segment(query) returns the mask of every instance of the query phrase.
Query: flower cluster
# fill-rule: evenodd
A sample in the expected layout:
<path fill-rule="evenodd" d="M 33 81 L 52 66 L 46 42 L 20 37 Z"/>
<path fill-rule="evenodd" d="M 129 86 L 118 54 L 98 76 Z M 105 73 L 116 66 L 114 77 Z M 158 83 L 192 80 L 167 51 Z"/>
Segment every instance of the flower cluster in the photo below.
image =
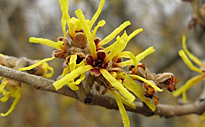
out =
<path fill-rule="evenodd" d="M 1 113 L 1 116 L 8 116 L 15 108 L 21 97 L 22 85 L 22 83 L 18 81 L 13 80 L 6 78 L 0 77 L 0 95 L 3 95 L 0 97 L 0 101 L 2 102 L 6 102 L 11 97 L 15 99 L 12 104 L 9 110 L 5 113 Z M 54 72 L 52 67 L 50 67 L 47 63 L 43 61 L 39 62 L 39 61 L 34 61 L 34 63 L 36 62 L 35 67 L 36 65 L 38 66 L 37 69 L 30 70 L 30 72 L 29 73 L 40 76 L 48 78 L 52 76 Z M 16 67 L 15 66 L 11 66 L 11 64 L 7 63 L 7 56 L 0 54 L 0 66 L 5 66 L 10 67 L 16 69 Z M 16 63 L 11 63 L 15 65 L 16 65 L 17 61 Z M 35 65 L 30 65 L 33 66 Z M 14 62 L 13 60 L 12 62 Z"/>
<path fill-rule="evenodd" d="M 186 91 L 196 84 L 204 79 L 205 79 L 205 61 L 203 62 L 201 61 L 188 50 L 186 44 L 186 37 L 184 36 L 182 36 L 182 43 L 183 49 L 179 51 L 179 55 L 187 66 L 192 70 L 199 73 L 200 74 L 190 79 L 181 87 L 172 94 L 176 97 L 182 94 L 182 97 L 183 101 L 186 101 Z M 195 64 L 199 66 L 199 67 L 194 66 L 192 62 L 189 60 L 192 60 Z"/>
<path fill-rule="evenodd" d="M 165 87 L 170 91 L 175 90 L 176 79 L 173 74 L 169 74 L 149 75 L 147 68 L 138 62 L 155 51 L 153 47 L 148 48 L 143 52 L 136 56 L 132 53 L 128 51 L 123 51 L 130 40 L 138 34 L 144 30 L 141 28 L 136 30 L 128 35 L 125 30 L 121 36 L 118 35 L 127 27 L 132 24 L 128 21 L 127 21 L 122 24 L 102 40 L 96 36 L 96 34 L 99 28 L 104 26 L 106 22 L 104 20 L 100 20 L 94 28 L 93 27 L 102 10 L 105 0 L 101 0 L 100 4 L 97 11 L 94 15 L 91 20 L 85 18 L 82 11 L 79 9 L 75 11 L 76 17 L 71 18 L 68 12 L 68 7 L 69 3 L 68 0 L 59 0 L 61 8 L 62 14 L 61 24 L 62 24 L 63 37 L 59 37 L 57 42 L 52 41 L 47 39 L 31 37 L 29 40 L 30 42 L 43 44 L 56 49 L 57 50 L 53 51 L 52 58 L 47 58 L 35 64 L 28 67 L 23 68 L 19 68 L 19 70 L 30 70 L 37 67 L 41 64 L 54 59 L 55 58 L 61 58 L 65 60 L 65 67 L 62 74 L 61 79 L 57 80 L 53 85 L 57 91 L 66 85 L 71 89 L 75 91 L 79 89 L 79 85 L 85 78 L 85 73 L 88 72 L 94 77 L 103 77 L 99 79 L 102 81 L 95 81 L 96 85 L 97 84 L 103 85 L 115 98 L 121 114 L 123 123 L 125 127 L 129 127 L 130 123 L 124 107 L 126 105 L 132 108 L 135 108 L 134 102 L 137 96 L 141 100 L 153 111 L 155 110 L 158 103 L 158 98 L 154 95 L 157 91 L 161 92 L 163 87 Z M 110 43 L 112 39 L 116 39 L 114 43 L 107 47 L 104 47 L 104 45 Z M 152 97 L 156 98 L 154 105 L 148 98 L 152 98 Z M 128 72 L 122 69 L 129 66 L 130 70 Z M 66 32 L 66 26 L 70 29 Z M 123 58 L 129 59 L 123 62 Z M 142 86 L 137 83 L 142 83 Z M 105 84 L 99 83 L 101 82 Z M 68 40 L 67 35 L 69 38 Z"/>

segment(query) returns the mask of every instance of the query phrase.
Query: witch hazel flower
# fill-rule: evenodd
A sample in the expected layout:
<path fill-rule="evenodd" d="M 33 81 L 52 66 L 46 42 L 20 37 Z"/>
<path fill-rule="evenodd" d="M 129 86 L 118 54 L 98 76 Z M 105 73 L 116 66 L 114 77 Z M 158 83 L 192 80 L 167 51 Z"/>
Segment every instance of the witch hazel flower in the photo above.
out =
<path fill-rule="evenodd" d="M 187 49 L 186 42 L 186 37 L 184 34 L 182 37 L 182 45 L 183 49 L 179 51 L 179 55 L 187 66 L 192 70 L 200 74 L 190 79 L 181 87 L 172 94 L 176 97 L 182 94 L 182 100 L 185 101 L 187 100 L 186 93 L 186 91 L 199 82 L 205 79 L 205 61 L 203 62 L 200 60 L 195 56 Z M 192 60 L 196 65 L 200 66 L 198 67 L 197 68 L 194 64 L 193 66 Z"/>
<path fill-rule="evenodd" d="M 1 113 L 0 115 L 4 117 L 10 115 L 8 114 L 12 113 L 19 101 L 21 97 L 22 88 L 23 86 L 21 82 L 14 80 L 6 78 L 0 77 L 0 101 L 5 103 L 6 102 L 10 99 L 8 98 L 14 98 L 14 100 L 11 106 L 7 112 L 5 113 Z M 44 61 L 39 62 L 38 60 L 32 62 L 37 62 L 38 64 L 34 66 L 38 66 L 37 67 L 36 69 L 30 70 L 31 71 L 27 73 L 29 73 L 40 76 L 47 78 L 52 77 L 52 76 L 54 72 L 52 67 L 50 66 Z M 3 62 L 1 63 L 0 61 L 0 66 L 6 66 L 8 67 L 8 65 L 5 65 L 7 64 Z M 0 54 L 0 57 L 7 57 L 2 54 Z M 10 66 L 9 67 L 16 69 L 16 67 Z"/>
<path fill-rule="evenodd" d="M 65 67 L 61 76 L 61 79 L 57 80 L 53 85 L 57 91 L 64 86 L 68 86 L 71 90 L 77 91 L 81 83 L 85 78 L 85 73 L 89 72 L 92 76 L 97 78 L 102 76 L 101 80 L 106 84 L 102 84 L 115 98 L 121 114 L 123 123 L 125 127 L 130 127 L 130 122 L 125 110 L 124 105 L 126 105 L 132 108 L 135 108 L 134 102 L 136 97 L 140 98 L 153 112 L 157 107 L 149 100 L 145 97 L 142 89 L 140 85 L 132 79 L 136 79 L 142 81 L 153 88 L 153 91 L 163 91 L 152 82 L 141 76 L 129 73 L 123 70 L 123 68 L 134 64 L 134 69 L 138 69 L 139 62 L 147 56 L 156 50 L 152 47 L 148 48 L 148 49 L 136 56 L 131 52 L 124 50 L 130 40 L 138 34 L 144 30 L 140 28 L 128 35 L 125 30 L 121 36 L 118 35 L 127 27 L 132 24 L 127 20 L 123 23 L 112 32 L 103 39 L 102 40 L 96 36 L 98 29 L 106 24 L 105 20 L 100 20 L 95 27 L 93 27 L 102 10 L 105 0 L 101 0 L 98 9 L 94 15 L 90 20 L 85 18 L 82 11 L 79 9 L 75 11 L 76 17 L 71 17 L 68 13 L 68 8 L 69 4 L 68 0 L 59 0 L 61 8 L 62 14 L 61 22 L 63 34 L 63 37 L 58 38 L 57 42 L 42 38 L 31 37 L 29 40 L 32 43 L 39 43 L 57 49 L 52 53 L 52 57 L 44 59 L 28 67 L 18 69 L 21 70 L 30 70 L 41 65 L 46 65 L 48 61 L 50 61 L 56 58 L 60 58 L 65 60 Z M 115 39 L 114 43 L 107 47 L 103 47 L 110 42 Z M 123 62 L 123 58 L 127 58 L 129 59 Z M 68 26 L 68 29 L 66 33 L 66 26 Z M 70 38 L 69 40 L 67 36 Z"/>
<path fill-rule="evenodd" d="M 15 108 L 20 99 L 21 95 L 21 92 L 22 88 L 21 87 L 21 83 L 17 81 L 12 80 L 5 78 L 3 78 L 0 85 L 0 94 L 4 95 L 0 98 L 1 103 L 2 102 L 4 102 L 9 101 L 7 100 L 11 97 L 15 99 L 14 100 L 9 110 L 5 113 L 1 113 L 0 115 L 4 117 L 9 115 Z"/>
<path fill-rule="evenodd" d="M 89 52 L 85 53 L 85 61 L 81 62 L 84 63 L 76 67 L 78 59 L 73 55 L 69 56 L 75 60 L 69 60 L 68 65 L 64 70 L 62 78 L 53 84 L 57 90 L 61 88 L 65 85 L 69 86 L 72 90 L 78 90 L 78 81 L 82 81 L 85 77 L 81 75 L 83 75 L 89 71 L 92 76 L 97 77 L 102 76 L 104 81 L 108 82 L 105 87 L 113 94 L 116 100 L 119 107 L 123 122 L 124 126 L 130 126 L 129 120 L 124 108 L 123 104 L 127 105 L 130 107 L 135 108 L 134 103 L 135 97 L 129 90 L 136 94 L 138 96 L 154 111 L 156 107 L 151 102 L 146 99 L 142 93 L 140 86 L 134 81 L 130 78 L 130 75 L 126 75 L 122 68 L 127 66 L 133 64 L 137 66 L 139 62 L 138 58 L 142 59 L 153 52 L 153 50 L 148 50 L 143 54 L 137 57 L 129 51 L 123 51 L 129 41 L 135 36 L 144 30 L 140 28 L 136 30 L 128 36 L 125 30 L 122 36 L 117 36 L 118 34 L 131 24 L 128 20 L 117 28 L 105 38 L 101 40 L 95 36 L 98 28 L 106 24 L 104 20 L 99 21 L 96 27 L 92 30 L 93 25 L 100 13 L 104 4 L 104 0 L 102 0 L 99 7 L 97 11 L 91 20 L 86 20 L 85 17 L 80 9 L 75 12 L 78 19 L 76 19 L 76 23 L 81 24 L 82 29 L 78 32 L 74 31 L 77 33 L 85 34 L 89 49 Z M 145 79 L 138 76 L 138 78 L 152 85 L 156 90 L 163 91 L 156 86 L 155 86 L 150 82 Z M 105 48 L 103 46 L 112 40 L 116 37 L 116 41 L 111 45 Z M 68 33 L 70 30 L 66 33 L 74 40 L 74 34 Z M 121 59 L 124 58 L 129 58 L 128 62 L 122 62 Z"/>

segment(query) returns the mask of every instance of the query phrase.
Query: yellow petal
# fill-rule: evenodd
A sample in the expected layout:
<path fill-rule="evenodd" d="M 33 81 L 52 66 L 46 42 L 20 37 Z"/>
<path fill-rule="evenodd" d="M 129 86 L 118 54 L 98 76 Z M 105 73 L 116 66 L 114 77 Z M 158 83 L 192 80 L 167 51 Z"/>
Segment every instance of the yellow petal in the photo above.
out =
<path fill-rule="evenodd" d="M 128 51 L 126 51 L 119 53 L 119 55 L 117 56 L 121 57 L 130 58 L 133 62 L 136 68 L 138 65 L 138 60 L 134 55 L 134 54 Z"/>
<path fill-rule="evenodd" d="M 137 106 L 133 103 L 128 102 L 126 99 L 119 95 L 116 91 L 111 91 L 118 95 L 123 103 L 124 104 L 133 109 L 137 108 L 135 107 Z"/>
<path fill-rule="evenodd" d="M 130 34 L 127 41 L 129 42 L 132 38 L 144 30 L 141 28 L 140 28 L 136 30 Z"/>
<path fill-rule="evenodd" d="M 126 41 L 128 37 L 126 33 L 126 31 L 122 36 L 122 37 L 117 38 L 117 41 L 112 45 L 114 45 L 112 50 L 110 52 L 106 57 L 104 61 L 106 62 L 104 63 L 106 63 L 111 60 L 111 59 L 117 55 L 121 52 L 123 51 L 123 50 L 126 46 L 127 45 L 127 41 Z"/>
<path fill-rule="evenodd" d="M 63 35 L 64 33 L 64 37 L 66 37 L 66 22 L 67 24 L 70 19 L 70 17 L 68 13 L 68 9 L 69 5 L 68 0 L 59 0 L 60 6 L 61 6 L 62 16 L 61 20 Z"/>
<path fill-rule="evenodd" d="M 65 76 L 61 79 L 57 81 L 53 84 L 56 90 L 57 90 L 61 88 L 70 81 L 73 80 L 80 75 L 93 68 L 92 66 L 88 65 L 84 66 L 82 66 L 74 70 L 70 73 Z"/>
<path fill-rule="evenodd" d="M 144 51 L 136 56 L 136 58 L 139 62 L 140 61 L 146 57 L 154 52 L 155 52 L 155 51 L 154 47 L 150 47 Z M 133 64 L 135 63 L 131 60 L 129 60 L 119 63 L 118 63 L 121 67 L 125 67 Z"/>
<path fill-rule="evenodd" d="M 32 65 L 27 67 L 17 69 L 20 71 L 30 70 L 33 69 L 38 66 L 46 62 L 53 60 L 55 57 L 50 57 L 52 58 L 46 58 Z"/>
<path fill-rule="evenodd" d="M 0 100 L 0 101 L 5 102 L 9 99 L 9 92 L 8 92 L 4 89 L 3 88 L 2 94 L 4 95 Z"/>
<path fill-rule="evenodd" d="M 136 87 L 131 84 L 134 84 L 128 81 L 130 80 L 125 80 L 123 83 L 123 87 L 124 85 L 128 90 L 133 92 L 138 98 L 142 98 L 141 95 L 143 96 L 144 95 L 140 94 L 140 92 L 143 93 L 139 90 L 141 90 L 141 87 Z M 131 80 L 133 79 L 129 79 Z"/>
<path fill-rule="evenodd" d="M 92 35 L 93 33 L 93 37 L 95 37 L 97 32 L 98 28 L 104 26 L 106 22 L 104 21 L 106 20 L 103 20 L 99 21 L 97 25 L 94 29 Z"/>
<path fill-rule="evenodd" d="M 119 91 L 122 95 L 123 96 L 129 101 L 127 102 L 131 102 L 132 103 L 135 99 L 135 98 L 127 89 L 123 87 L 123 85 L 114 78 L 107 70 L 103 69 L 100 70 L 100 71 L 102 74 L 104 78 L 106 78 L 107 81 L 115 88 Z"/>
<path fill-rule="evenodd" d="M 177 97 L 178 96 L 184 91 L 186 91 L 193 86 L 205 78 L 205 75 L 200 75 L 196 76 L 188 80 L 183 86 L 176 90 L 173 94 L 173 96 Z"/>
<path fill-rule="evenodd" d="M 93 58 L 96 59 L 97 57 L 96 50 L 96 46 L 94 42 L 94 38 L 91 33 L 91 30 L 83 14 L 81 10 L 80 9 L 76 11 L 75 12 L 75 13 L 81 22 L 82 24 L 82 26 L 87 38 L 90 51 Z"/>
<path fill-rule="evenodd" d="M 74 80 L 72 80 L 72 81 L 68 83 L 68 86 L 74 91 L 80 90 L 78 89 L 80 88 L 76 85 L 79 85 L 85 78 L 85 74 L 81 74 L 80 78 L 78 79 L 74 82 Z"/>
<path fill-rule="evenodd" d="M 116 43 L 116 40 L 113 44 L 105 48 L 104 50 L 106 53 L 110 52 L 113 48 L 114 47 L 114 43 Z"/>
<path fill-rule="evenodd" d="M 64 68 L 62 75 L 62 77 L 63 77 L 69 73 L 70 71 L 69 66 L 65 67 L 67 68 Z"/>
<path fill-rule="evenodd" d="M 9 81 L 10 80 L 7 80 L 3 81 L 0 85 L 0 95 L 8 83 Z"/>
<path fill-rule="evenodd" d="M 3 77 L 0 76 L 0 81 Z M 1 65 L 0 64 L 0 66 L 1 66 Z"/>
<path fill-rule="evenodd" d="M 119 109 L 122 119 L 124 127 L 130 127 L 130 122 L 125 109 L 121 99 L 119 96 L 121 95 L 116 94 L 116 93 L 111 91 L 111 92 L 115 98 L 118 106 L 119 108 Z"/>
<path fill-rule="evenodd" d="M 201 120 L 205 120 L 205 111 L 200 117 Z"/>
<path fill-rule="evenodd" d="M 99 16 L 103 8 L 105 1 L 106 0 L 101 0 L 100 4 L 97 11 L 96 12 L 92 18 L 90 24 L 90 30 L 94 24 Z"/>
<path fill-rule="evenodd" d="M 144 51 L 136 56 L 136 58 L 140 61 L 146 57 L 154 52 L 155 52 L 155 51 L 154 47 L 150 47 L 148 48 Z"/>
<path fill-rule="evenodd" d="M 8 85 L 7 87 L 9 88 L 10 94 L 11 97 L 15 98 L 16 96 L 17 87 L 12 86 Z"/>
<path fill-rule="evenodd" d="M 5 117 L 6 116 L 10 114 L 14 109 L 20 99 L 21 95 L 21 89 L 22 88 L 18 87 L 16 93 L 15 99 L 9 110 L 5 113 L 1 113 L 1 116 Z"/>
<path fill-rule="evenodd" d="M 117 64 L 121 66 L 121 67 L 125 67 L 133 64 L 134 62 L 131 60 L 126 60 L 128 61 L 124 61 Z"/>
<path fill-rule="evenodd" d="M 75 85 L 77 85 L 81 83 L 85 78 L 85 74 L 81 74 L 80 78 L 75 81 Z"/>
<path fill-rule="evenodd" d="M 70 70 L 71 71 L 73 71 L 76 67 L 76 65 L 77 55 L 71 55 L 70 60 L 68 66 L 69 64 Z"/>
<path fill-rule="evenodd" d="M 164 91 L 158 87 L 154 84 L 148 80 L 144 79 L 144 78 L 137 75 L 130 75 L 128 76 L 133 77 L 148 84 L 156 90 L 160 92 Z"/>
<path fill-rule="evenodd" d="M 187 48 L 186 43 L 186 37 L 184 34 L 182 37 L 182 43 L 184 52 L 186 53 L 191 60 L 200 66 L 202 66 L 202 62 L 195 56 L 190 52 L 189 51 Z"/>
<path fill-rule="evenodd" d="M 81 30 L 82 28 L 82 24 L 81 24 L 79 19 L 77 19 L 74 17 L 72 17 L 69 22 L 68 27 L 69 25 L 69 33 L 74 39 L 75 34 L 77 30 Z M 79 27 L 79 28 L 78 29 L 78 27 Z"/>
<path fill-rule="evenodd" d="M 54 72 L 54 69 L 46 63 L 44 63 L 43 70 L 44 68 L 44 72 L 43 77 L 49 78 L 53 76 Z M 48 74 L 48 72 L 49 72 L 49 73 Z"/>
<path fill-rule="evenodd" d="M 98 48 L 103 46 L 104 45 L 108 43 L 113 39 L 123 30 L 132 23 L 128 22 L 130 21 L 127 21 L 122 24 L 117 28 L 110 34 L 105 38 L 98 44 Z"/>
<path fill-rule="evenodd" d="M 75 85 L 77 84 L 74 83 L 74 80 L 70 82 L 69 81 L 68 86 L 74 91 L 80 90 L 79 89 L 79 87 Z"/>
<path fill-rule="evenodd" d="M 186 95 L 186 91 L 183 91 L 182 94 L 182 98 L 183 102 L 186 102 L 187 98 Z"/>
<path fill-rule="evenodd" d="M 62 20 L 61 18 L 61 22 L 62 28 L 63 36 L 66 37 L 66 21 L 63 17 L 65 16 L 63 14 Z"/>
<path fill-rule="evenodd" d="M 34 43 L 38 43 L 49 46 L 50 47 L 57 49 L 61 51 L 64 51 L 65 48 L 62 41 L 58 41 L 57 43 L 48 39 L 40 38 L 30 37 L 29 40 L 29 42 Z"/>
<path fill-rule="evenodd" d="M 202 72 L 199 68 L 195 67 L 192 63 L 188 58 L 183 50 L 180 50 L 179 53 L 180 57 L 182 58 L 184 62 L 190 69 L 199 73 L 203 73 Z"/>
<path fill-rule="evenodd" d="M 81 66 L 85 66 L 86 63 L 84 58 L 80 63 L 76 65 L 76 69 L 77 68 Z"/>
<path fill-rule="evenodd" d="M 150 100 L 146 99 L 143 93 L 142 94 L 142 90 L 140 86 L 141 85 L 139 85 L 129 77 L 127 76 L 125 76 L 125 80 L 126 79 L 123 85 L 125 85 L 126 88 L 131 91 L 142 101 L 153 111 L 157 108 L 156 107 Z"/>

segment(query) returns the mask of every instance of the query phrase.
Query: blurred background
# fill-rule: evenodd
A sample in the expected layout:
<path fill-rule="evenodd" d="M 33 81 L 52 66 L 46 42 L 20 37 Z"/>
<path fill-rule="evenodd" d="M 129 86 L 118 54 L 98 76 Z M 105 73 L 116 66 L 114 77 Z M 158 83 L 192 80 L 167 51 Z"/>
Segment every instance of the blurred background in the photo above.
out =
<path fill-rule="evenodd" d="M 106 20 L 106 25 L 98 30 L 97 37 L 104 38 L 123 22 L 129 20 L 133 24 L 126 29 L 128 34 L 138 28 L 142 28 L 145 30 L 130 41 L 126 49 L 131 51 L 136 55 L 151 46 L 155 46 L 156 52 L 142 61 L 149 69 L 152 72 L 160 73 L 165 72 L 171 72 L 179 79 L 178 88 L 189 79 L 198 74 L 188 69 L 188 68 L 178 56 L 178 50 L 182 48 L 181 37 L 184 33 L 187 38 L 187 43 L 190 51 L 202 60 L 205 60 L 205 38 L 204 33 L 205 27 L 201 24 L 197 24 L 194 19 L 194 15 L 199 8 L 204 4 L 204 0 L 199 1 L 199 5 L 197 8 L 198 0 L 106 0 L 103 10 L 98 20 L 102 19 Z M 56 41 L 58 37 L 62 36 L 61 23 L 61 15 L 60 6 L 58 0 L 0 0 L 0 53 L 7 55 L 19 57 L 26 57 L 32 59 L 42 59 L 46 57 L 50 57 L 53 49 L 39 44 L 29 44 L 28 37 L 42 37 Z M 108 110 L 104 108 L 95 106 L 87 106 L 73 99 L 52 93 L 36 90 L 24 84 L 21 99 L 13 112 L 7 117 L 0 117 L 0 127 L 36 127 L 40 126 L 47 127 L 65 126 L 78 127 L 123 127 L 119 111 L 112 110 Z M 198 127 L 205 126 L 205 122 L 201 121 L 197 115 L 188 115 L 180 117 L 176 117 L 165 119 L 158 116 L 147 117 L 137 114 L 128 112 L 132 127 L 157 127 L 161 126 L 172 127 Z M 71 17 L 75 16 L 75 10 L 81 8 L 87 19 L 91 18 L 97 9 L 99 4 L 100 0 L 69 0 L 69 13 Z M 157 94 L 160 98 L 159 104 L 168 104 L 173 105 L 179 102 L 181 98 L 175 98 L 168 91 L 164 90 L 164 92 Z M 192 102 L 199 98 L 203 90 L 204 80 L 187 92 L 188 96 L 188 102 Z M 49 63 L 55 70 L 55 74 L 52 79 L 56 79 L 58 75 L 62 72 L 62 60 L 55 60 Z M 7 103 L 0 103 L 0 112 L 6 112 L 14 100 L 10 99 Z"/>

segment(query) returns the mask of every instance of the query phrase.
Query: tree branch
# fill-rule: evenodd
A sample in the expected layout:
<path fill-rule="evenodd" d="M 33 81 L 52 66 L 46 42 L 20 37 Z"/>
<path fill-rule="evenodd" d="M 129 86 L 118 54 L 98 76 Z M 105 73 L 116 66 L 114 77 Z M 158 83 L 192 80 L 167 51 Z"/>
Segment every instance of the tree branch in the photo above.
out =
<path fill-rule="evenodd" d="M 28 85 L 32 86 L 32 87 L 40 90 L 47 91 L 67 96 L 81 101 L 76 93 L 67 87 L 65 86 L 59 90 L 57 92 L 55 89 L 52 84 L 55 82 L 52 80 L 46 79 L 39 76 L 32 75 L 24 72 L 22 72 L 12 69 L 2 66 L 0 66 L 0 76 L 19 81 Z M 169 117 L 176 116 L 180 116 L 190 114 L 202 114 L 205 110 L 205 100 L 199 100 L 194 103 L 190 104 L 182 105 L 167 105 L 159 104 L 154 112 L 147 110 L 147 107 L 141 103 L 140 102 L 136 102 L 136 109 L 132 109 L 128 107 L 126 107 L 127 111 L 138 113 L 147 116 L 157 115 L 162 116 L 167 118 Z M 114 109 L 118 110 L 118 107 L 115 100 L 113 98 L 105 96 L 93 95 L 92 94 L 88 96 L 87 97 L 84 101 L 85 104 L 93 105 L 97 105 L 109 109 Z"/>

